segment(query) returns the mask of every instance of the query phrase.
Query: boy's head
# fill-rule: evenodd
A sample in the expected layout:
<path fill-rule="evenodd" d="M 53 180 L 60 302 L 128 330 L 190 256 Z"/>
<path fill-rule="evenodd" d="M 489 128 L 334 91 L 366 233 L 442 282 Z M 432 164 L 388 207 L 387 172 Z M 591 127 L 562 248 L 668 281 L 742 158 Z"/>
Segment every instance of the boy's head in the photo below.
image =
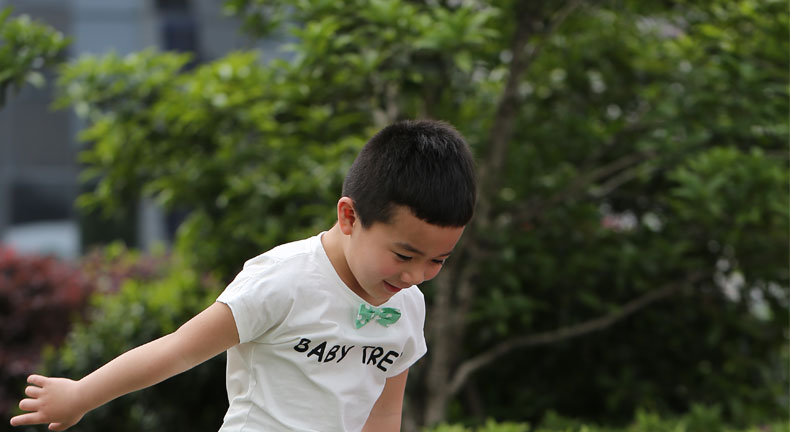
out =
<path fill-rule="evenodd" d="M 429 120 L 399 122 L 382 129 L 363 147 L 350 169 L 343 184 L 342 195 L 352 199 L 357 216 L 363 226 L 367 228 L 377 222 L 389 223 L 396 206 L 406 206 L 416 217 L 434 225 L 444 227 L 463 227 L 471 219 L 476 199 L 476 182 L 473 159 L 467 143 L 460 133 L 447 123 Z"/>

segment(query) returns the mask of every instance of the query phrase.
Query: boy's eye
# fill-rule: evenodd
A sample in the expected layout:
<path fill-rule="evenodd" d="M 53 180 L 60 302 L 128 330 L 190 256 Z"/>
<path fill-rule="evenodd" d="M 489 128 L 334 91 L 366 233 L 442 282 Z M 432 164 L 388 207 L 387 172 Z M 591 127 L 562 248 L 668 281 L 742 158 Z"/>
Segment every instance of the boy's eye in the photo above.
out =
<path fill-rule="evenodd" d="M 408 261 L 412 259 L 412 257 L 400 254 L 396 252 L 393 252 L 397 257 L 399 260 L 404 261 Z"/>
<path fill-rule="evenodd" d="M 432 260 L 433 262 L 437 264 L 442 265 L 445 263 L 445 260 L 441 260 L 435 259 L 437 260 Z"/>

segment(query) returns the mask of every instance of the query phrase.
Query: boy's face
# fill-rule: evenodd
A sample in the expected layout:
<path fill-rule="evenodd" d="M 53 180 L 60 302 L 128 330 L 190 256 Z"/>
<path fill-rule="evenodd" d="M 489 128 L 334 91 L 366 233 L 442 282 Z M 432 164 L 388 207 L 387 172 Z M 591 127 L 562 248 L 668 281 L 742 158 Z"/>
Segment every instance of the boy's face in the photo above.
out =
<path fill-rule="evenodd" d="M 357 218 L 350 228 L 350 235 L 344 253 L 355 283 L 349 284 L 352 290 L 365 300 L 374 305 L 380 305 L 401 290 L 434 278 L 440 271 L 443 263 L 449 256 L 463 232 L 464 227 L 441 227 L 430 224 L 416 217 L 408 208 L 399 206 L 395 209 L 390 223 L 376 223 L 365 229 Z"/>

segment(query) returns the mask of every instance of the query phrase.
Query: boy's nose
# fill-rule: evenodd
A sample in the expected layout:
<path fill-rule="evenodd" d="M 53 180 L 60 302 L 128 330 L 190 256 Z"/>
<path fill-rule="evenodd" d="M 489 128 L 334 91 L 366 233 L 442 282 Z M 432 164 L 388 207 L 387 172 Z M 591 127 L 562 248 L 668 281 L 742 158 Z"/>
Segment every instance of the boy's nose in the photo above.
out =
<path fill-rule="evenodd" d="M 405 283 L 411 285 L 418 285 L 424 281 L 424 274 L 416 268 L 415 269 L 405 270 L 401 275 L 401 280 Z"/>

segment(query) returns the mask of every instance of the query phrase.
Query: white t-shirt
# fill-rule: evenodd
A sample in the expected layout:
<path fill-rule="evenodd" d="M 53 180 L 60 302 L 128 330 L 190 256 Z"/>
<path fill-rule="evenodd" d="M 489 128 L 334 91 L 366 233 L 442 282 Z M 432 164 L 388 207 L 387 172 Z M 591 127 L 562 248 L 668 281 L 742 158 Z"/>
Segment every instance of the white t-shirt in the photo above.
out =
<path fill-rule="evenodd" d="M 427 352 L 423 331 L 425 308 L 423 295 L 416 286 L 403 290 L 379 307 L 392 307 L 401 310 L 401 318 L 387 328 L 373 320 L 357 330 L 354 324 L 362 299 L 343 283 L 332 266 L 320 240 L 321 234 L 307 239 L 279 246 L 246 262 L 243 269 L 217 299 L 230 307 L 239 333 L 240 344 L 228 350 L 226 383 L 230 405 L 220 432 L 265 431 L 360 431 L 388 379 L 405 371 Z"/>

